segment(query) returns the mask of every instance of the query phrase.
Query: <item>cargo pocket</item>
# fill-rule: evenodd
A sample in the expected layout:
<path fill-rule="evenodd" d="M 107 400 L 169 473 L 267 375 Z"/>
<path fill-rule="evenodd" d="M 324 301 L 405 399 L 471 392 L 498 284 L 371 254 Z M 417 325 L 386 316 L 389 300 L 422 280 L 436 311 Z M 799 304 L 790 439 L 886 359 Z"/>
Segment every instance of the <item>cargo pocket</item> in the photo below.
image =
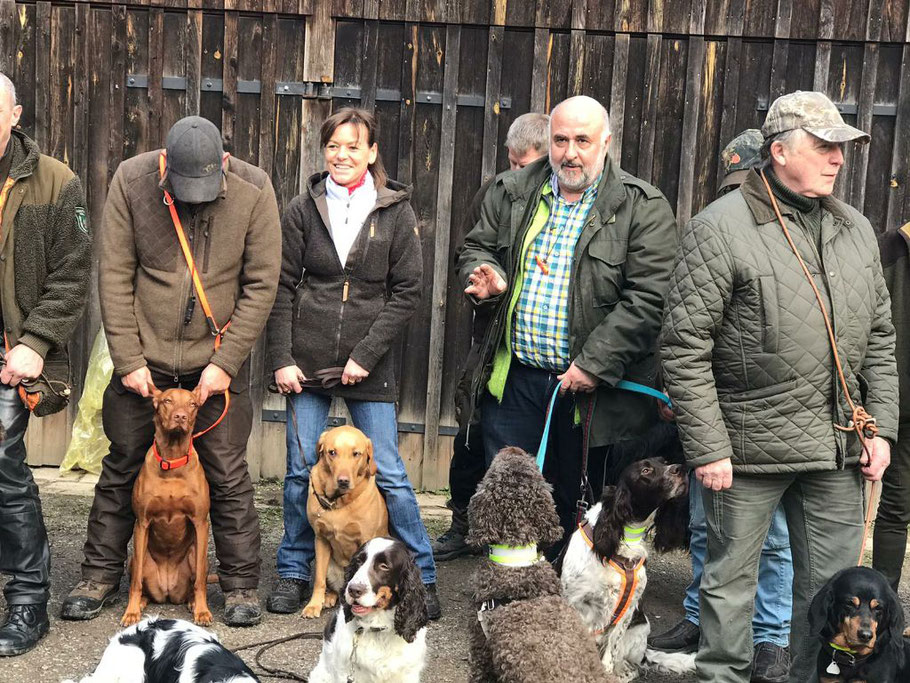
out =
<path fill-rule="evenodd" d="M 777 291 L 777 282 L 773 276 L 762 276 L 758 278 L 760 290 L 762 334 L 762 350 L 768 353 L 777 353 L 779 345 L 780 326 Z"/>
<path fill-rule="evenodd" d="M 594 305 L 598 307 L 609 307 L 614 305 L 619 301 L 624 275 L 624 266 L 627 256 L 628 240 L 608 239 L 591 241 L 588 247 L 588 252 L 592 259 L 592 288 L 594 296 Z"/>

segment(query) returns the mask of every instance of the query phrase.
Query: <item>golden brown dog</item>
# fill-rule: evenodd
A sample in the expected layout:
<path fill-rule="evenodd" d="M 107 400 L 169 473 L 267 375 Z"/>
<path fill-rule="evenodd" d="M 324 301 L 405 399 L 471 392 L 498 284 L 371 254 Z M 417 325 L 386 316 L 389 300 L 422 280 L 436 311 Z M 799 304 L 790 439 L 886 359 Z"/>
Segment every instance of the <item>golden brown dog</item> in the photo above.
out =
<path fill-rule="evenodd" d="M 120 623 L 125 627 L 138 623 L 148 602 L 188 603 L 195 624 L 210 625 L 213 617 L 207 606 L 207 551 L 209 528 L 208 516 L 210 507 L 209 488 L 192 439 L 199 402 L 195 393 L 182 389 L 170 389 L 154 393 L 155 421 L 155 439 L 134 485 L 132 503 L 136 520 L 134 530 L 134 552 L 130 567 L 131 578 L 128 605 Z"/>
<path fill-rule="evenodd" d="M 307 516 L 315 535 L 315 571 L 312 597 L 302 612 L 305 618 L 319 617 L 323 608 L 336 605 L 338 592 L 344 585 L 344 570 L 359 547 L 374 537 L 388 535 L 388 515 L 385 502 L 376 485 L 375 477 L 377 470 L 373 456 L 372 442 L 359 430 L 349 426 L 341 426 L 325 432 L 320 437 L 317 447 L 318 461 L 311 471 L 307 504 Z"/>

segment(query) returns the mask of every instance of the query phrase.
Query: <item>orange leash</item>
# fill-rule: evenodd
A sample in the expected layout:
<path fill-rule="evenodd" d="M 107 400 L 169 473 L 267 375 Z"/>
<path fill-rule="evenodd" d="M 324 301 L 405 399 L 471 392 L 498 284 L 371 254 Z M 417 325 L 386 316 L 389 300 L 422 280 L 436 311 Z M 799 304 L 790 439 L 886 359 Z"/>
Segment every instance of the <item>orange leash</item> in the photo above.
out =
<path fill-rule="evenodd" d="M 220 347 L 225 333 L 231 324 L 230 320 L 222 327 L 217 326 L 201 281 L 197 268 L 176 208 L 174 199 L 167 190 L 163 190 L 164 196 L 164 204 L 168 206 L 171 218 L 184 256 L 190 271 L 195 290 L 210 330 L 214 338 L 214 348 L 216 352 Z M 193 435 L 193 439 L 200 437 L 213 429 L 222 422 L 228 411 L 230 403 L 230 389 L 223 393 L 225 404 L 222 413 L 214 423 L 205 429 Z M 160 179 L 164 179 L 166 172 L 166 151 L 162 150 L 159 156 L 159 167 Z"/>
<path fill-rule="evenodd" d="M 866 457 L 865 465 L 871 463 L 871 454 L 864 440 L 873 438 L 879 433 L 875 418 L 868 414 L 861 405 L 857 405 L 852 401 L 840 360 L 835 335 L 821 294 L 795 244 L 787 227 L 764 171 L 759 171 L 777 219 L 782 227 L 786 240 L 797 259 L 813 291 L 823 316 L 837 371 L 843 394 L 851 410 L 851 423 L 845 426 L 834 423 L 834 427 L 838 430 L 846 432 L 855 431 Z M 858 562 L 861 566 L 872 518 L 872 511 L 875 498 L 876 481 L 872 485 L 864 519 L 864 526 Z"/>

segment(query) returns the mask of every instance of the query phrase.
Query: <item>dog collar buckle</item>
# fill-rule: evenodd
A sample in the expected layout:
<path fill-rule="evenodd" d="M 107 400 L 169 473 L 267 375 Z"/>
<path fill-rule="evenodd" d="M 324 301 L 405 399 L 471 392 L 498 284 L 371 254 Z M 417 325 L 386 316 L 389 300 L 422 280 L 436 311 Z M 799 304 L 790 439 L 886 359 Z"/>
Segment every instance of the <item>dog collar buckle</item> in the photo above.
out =
<path fill-rule="evenodd" d="M 160 454 L 157 448 L 157 444 L 153 442 L 152 449 L 154 455 L 162 471 L 168 471 L 179 468 L 185 465 L 189 462 L 189 452 L 180 458 L 172 460 L 165 459 Z"/>

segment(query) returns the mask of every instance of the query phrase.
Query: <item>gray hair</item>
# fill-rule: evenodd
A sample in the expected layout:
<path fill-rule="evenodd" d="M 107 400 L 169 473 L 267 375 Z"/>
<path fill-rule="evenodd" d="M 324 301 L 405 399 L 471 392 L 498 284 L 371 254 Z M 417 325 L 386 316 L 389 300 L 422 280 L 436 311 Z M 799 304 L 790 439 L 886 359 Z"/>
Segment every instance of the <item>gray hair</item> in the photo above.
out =
<path fill-rule="evenodd" d="M 5 90 L 10 94 L 12 98 L 13 106 L 16 106 L 18 103 L 15 86 L 9 77 L 0 71 L 0 89 Z"/>
<path fill-rule="evenodd" d="M 770 150 L 773 142 L 779 142 L 789 149 L 795 142 L 808 133 L 799 128 L 781 132 L 773 135 L 765 139 L 760 150 L 760 157 L 765 166 L 770 162 L 771 154 Z"/>
<path fill-rule="evenodd" d="M 588 96 L 578 95 L 566 99 L 556 105 L 551 111 L 551 116 L 555 115 L 557 109 L 568 103 L 578 103 L 593 107 L 599 110 L 602 116 L 604 126 L 603 137 L 604 142 L 611 133 L 609 115 L 607 109 L 597 100 Z"/>
<path fill-rule="evenodd" d="M 506 137 L 505 146 L 519 158 L 532 149 L 542 154 L 548 150 L 548 143 L 549 115 L 531 112 L 518 116 L 510 126 Z"/>

